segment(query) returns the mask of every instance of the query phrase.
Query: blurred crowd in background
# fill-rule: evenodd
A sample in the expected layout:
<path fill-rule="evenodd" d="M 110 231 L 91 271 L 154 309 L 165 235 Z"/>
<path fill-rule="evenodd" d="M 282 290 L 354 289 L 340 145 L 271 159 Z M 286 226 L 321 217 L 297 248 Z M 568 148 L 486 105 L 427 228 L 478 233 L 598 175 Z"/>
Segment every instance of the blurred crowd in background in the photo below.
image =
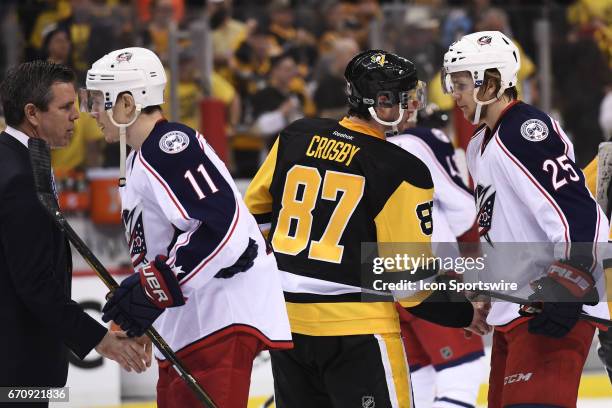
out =
<path fill-rule="evenodd" d="M 85 73 L 92 62 L 114 49 L 132 46 L 143 46 L 155 51 L 169 68 L 172 51 L 178 56 L 178 72 L 174 72 L 167 91 L 173 87 L 178 103 L 173 118 L 200 130 L 206 136 L 202 102 L 213 98 L 223 104 L 222 125 L 227 144 L 229 168 L 236 177 L 252 177 L 278 131 L 295 119 L 305 116 L 343 117 L 346 113 L 346 84 L 343 78 L 344 68 L 354 54 L 368 48 L 381 48 L 395 52 L 415 62 L 422 79 L 428 83 L 429 125 L 445 128 L 456 141 L 461 116 L 454 114 L 453 101 L 441 92 L 438 75 L 443 55 L 450 44 L 464 34 L 480 30 L 499 30 L 513 38 L 521 50 L 522 66 L 519 76 L 519 99 L 550 109 L 573 139 L 578 163 L 585 166 L 596 153 L 598 144 L 610 136 L 612 125 L 612 0 L 532 1 L 522 0 L 436 0 L 388 1 L 366 0 L 274 0 L 268 1 L 220 0 L 4 0 L 0 4 L 1 34 L 0 77 L 9 65 L 39 58 L 66 64 L 76 71 L 80 87 L 84 85 Z M 107 146 L 94 120 L 81 114 L 73 140 L 68 148 L 54 152 L 53 163 L 55 171 L 76 174 L 88 168 L 118 166 L 118 156 L 114 146 Z M 171 29 L 187 34 L 204 22 L 206 39 L 190 35 L 169 36 Z M 538 35 L 538 21 L 547 21 L 551 30 L 549 37 Z M 211 69 L 204 72 L 203 48 L 208 55 Z M 169 119 L 172 110 L 168 102 L 164 108 Z M 548 70 L 539 69 L 544 60 Z"/>

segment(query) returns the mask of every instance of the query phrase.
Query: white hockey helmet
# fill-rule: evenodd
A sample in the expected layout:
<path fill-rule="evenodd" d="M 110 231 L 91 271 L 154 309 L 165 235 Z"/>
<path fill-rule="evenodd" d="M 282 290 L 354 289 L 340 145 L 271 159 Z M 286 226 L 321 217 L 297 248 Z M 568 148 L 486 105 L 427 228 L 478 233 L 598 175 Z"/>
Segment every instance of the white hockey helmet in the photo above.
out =
<path fill-rule="evenodd" d="M 164 104 L 164 89 L 167 81 L 164 67 L 155 53 L 148 49 L 139 47 L 132 47 L 113 51 L 94 62 L 86 77 L 86 85 L 87 89 L 81 90 L 80 99 L 82 112 L 99 113 L 103 110 L 108 110 L 113 108 L 119 94 L 128 91 L 132 94 L 136 104 L 141 108 Z"/>
<path fill-rule="evenodd" d="M 456 42 L 451 44 L 444 56 L 443 68 L 441 77 L 444 93 L 452 93 L 452 85 L 450 74 L 465 71 L 470 72 L 476 89 L 483 84 L 485 70 L 490 69 L 497 69 L 501 76 L 501 88 L 496 96 L 500 97 L 506 89 L 515 86 L 517 82 L 517 76 L 520 66 L 520 57 L 518 47 L 505 35 L 498 31 L 482 31 L 466 35 Z"/>
<path fill-rule="evenodd" d="M 120 161 L 120 167 L 119 186 L 125 186 L 126 180 L 126 140 L 127 128 L 137 120 L 143 108 L 160 105 L 164 103 L 164 89 L 167 82 L 164 67 L 156 54 L 146 48 L 132 47 L 114 51 L 106 55 L 95 62 L 87 73 L 86 82 L 86 88 L 79 91 L 80 110 L 95 115 L 106 114 L 111 122 L 119 129 Z M 135 116 L 127 123 L 117 123 L 113 117 L 113 109 L 118 97 L 122 92 L 130 92 L 134 99 L 136 107 Z"/>

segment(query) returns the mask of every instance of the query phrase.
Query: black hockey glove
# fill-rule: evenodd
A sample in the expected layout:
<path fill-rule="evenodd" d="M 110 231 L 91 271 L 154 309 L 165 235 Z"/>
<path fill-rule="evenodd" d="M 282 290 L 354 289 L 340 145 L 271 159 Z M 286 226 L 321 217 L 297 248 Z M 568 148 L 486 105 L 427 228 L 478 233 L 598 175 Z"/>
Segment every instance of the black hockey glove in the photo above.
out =
<path fill-rule="evenodd" d="M 238 273 L 244 272 L 251 268 L 254 264 L 254 260 L 257 256 L 258 252 L 258 245 L 255 240 L 249 237 L 249 242 L 246 249 L 239 258 L 232 266 L 221 269 L 214 277 L 219 278 L 227 279 L 232 277 Z"/>
<path fill-rule="evenodd" d="M 535 303 L 522 306 L 520 312 L 524 316 L 535 316 L 528 323 L 528 329 L 530 333 L 548 336 L 555 338 L 561 338 L 571 331 L 579 319 L 584 304 L 597 304 L 598 296 L 594 286 L 594 280 L 586 268 L 569 261 L 556 261 L 549 267 L 547 275 L 531 283 L 534 293 L 528 298 Z M 542 310 L 538 313 L 534 313 L 533 308 Z"/>
<path fill-rule="evenodd" d="M 103 314 L 102 318 L 104 322 L 114 321 L 131 337 L 137 337 L 143 335 L 144 333 L 167 307 L 172 307 L 184 305 L 185 301 L 177 279 L 173 271 L 165 262 L 166 258 L 158 255 L 153 261 L 136 273 L 123 280 L 118 288 L 113 291 L 105 306 L 102 310 Z"/>

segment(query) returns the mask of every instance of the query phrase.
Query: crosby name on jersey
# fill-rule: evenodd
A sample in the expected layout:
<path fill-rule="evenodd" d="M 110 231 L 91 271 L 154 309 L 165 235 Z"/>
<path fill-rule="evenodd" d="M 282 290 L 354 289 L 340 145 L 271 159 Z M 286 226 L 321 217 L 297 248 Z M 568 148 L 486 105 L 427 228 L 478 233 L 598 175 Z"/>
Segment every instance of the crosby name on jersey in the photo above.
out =
<path fill-rule="evenodd" d="M 497 243 L 552 243 L 561 248 L 561 258 L 569 258 L 574 247 L 566 243 L 581 243 L 582 248 L 589 242 L 593 259 L 592 269 L 595 276 L 601 276 L 601 264 L 595 243 L 607 241 L 608 224 L 607 219 L 586 187 L 583 172 L 575 165 L 573 145 L 555 120 L 542 111 L 516 100 L 508 106 L 492 130 L 484 126 L 477 129 L 468 146 L 467 153 L 468 168 L 476 186 L 475 198 L 478 209 L 477 221 L 483 245 L 492 247 Z M 554 261 L 553 256 L 542 260 L 542 255 L 538 253 L 541 269 L 531 261 L 519 259 L 514 255 L 511 262 L 501 266 L 506 278 L 513 277 L 525 283 L 542 275 L 545 267 Z M 487 320 L 491 325 L 512 327 L 519 322 L 519 305 L 502 302 L 494 302 Z M 584 306 L 587 313 L 600 317 L 609 318 L 605 302 L 594 306 Z M 604 295 L 601 279 L 598 287 L 601 299 Z M 504 258 L 509 259 L 511 254 L 505 254 Z"/>
<path fill-rule="evenodd" d="M 133 266 L 137 270 L 159 255 L 167 255 L 169 264 L 176 274 L 187 303 L 181 307 L 168 309 L 155 321 L 154 326 L 176 352 L 197 347 L 216 336 L 231 330 L 248 332 L 257 336 L 270 348 L 286 348 L 291 346 L 291 337 L 278 272 L 273 255 L 267 253 L 265 243 L 255 220 L 249 213 L 227 169 L 201 134 L 186 126 L 162 120 L 158 122 L 139 150 L 132 151 L 127 159 L 127 185 L 120 188 L 123 216 Z M 258 243 L 258 254 L 251 269 L 227 279 L 214 276 L 222 269 L 234 264 L 247 247 L 250 238 Z M 189 326 L 184 321 L 193 321 Z"/>

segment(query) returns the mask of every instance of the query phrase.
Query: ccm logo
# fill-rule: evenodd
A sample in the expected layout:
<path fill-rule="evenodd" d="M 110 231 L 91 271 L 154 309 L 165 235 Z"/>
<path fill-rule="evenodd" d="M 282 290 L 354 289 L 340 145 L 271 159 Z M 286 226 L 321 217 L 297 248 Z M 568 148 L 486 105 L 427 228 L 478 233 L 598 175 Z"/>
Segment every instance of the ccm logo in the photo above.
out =
<path fill-rule="evenodd" d="M 531 372 L 526 374 L 522 373 L 519 373 L 508 376 L 504 378 L 504 385 L 505 385 L 517 382 L 522 381 L 526 382 L 530 380 L 533 374 Z"/>
<path fill-rule="evenodd" d="M 152 298 L 157 302 L 161 304 L 170 300 L 165 290 L 160 283 L 156 276 L 156 275 L 151 266 L 146 266 L 142 271 L 147 288 L 145 288 L 145 293 Z"/>

